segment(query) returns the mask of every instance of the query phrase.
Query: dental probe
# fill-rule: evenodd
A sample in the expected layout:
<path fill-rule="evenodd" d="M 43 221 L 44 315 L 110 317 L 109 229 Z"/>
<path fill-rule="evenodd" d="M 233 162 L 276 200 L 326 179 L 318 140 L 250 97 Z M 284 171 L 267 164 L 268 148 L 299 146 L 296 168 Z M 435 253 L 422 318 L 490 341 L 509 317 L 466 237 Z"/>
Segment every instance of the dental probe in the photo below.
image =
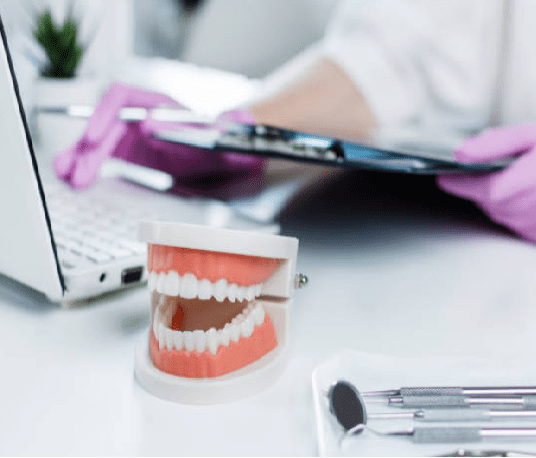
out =
<path fill-rule="evenodd" d="M 151 109 L 147 109 L 142 107 L 123 107 L 119 113 L 119 118 L 124 121 L 129 122 L 143 121 L 149 116 L 153 119 L 159 121 L 182 123 L 205 125 L 212 125 L 215 121 L 215 117 L 210 116 L 198 113 L 185 109 L 169 107 L 160 107 Z M 64 115 L 77 118 L 88 118 L 95 112 L 95 107 L 88 105 L 67 105 L 69 106 L 41 107 L 37 108 L 39 113 L 48 114 Z"/>
<path fill-rule="evenodd" d="M 402 396 L 486 396 L 490 395 L 497 396 L 522 395 L 536 395 L 536 386 L 500 386 L 492 387 L 404 387 L 398 389 L 378 391 L 371 391 L 363 392 L 362 395 L 366 397 L 379 397 Z"/>
<path fill-rule="evenodd" d="M 531 457 L 536 456 L 534 453 L 512 450 L 500 449 L 492 449 L 472 450 L 461 448 L 452 452 L 442 455 L 438 455 L 436 456 L 451 457 Z"/>
<path fill-rule="evenodd" d="M 474 397 L 468 396 L 432 395 L 434 396 L 392 396 L 388 397 L 388 405 L 405 408 L 429 408 L 452 407 L 490 406 L 516 406 L 524 409 L 529 408 L 536 408 L 536 395 L 518 396 L 509 396 L 511 397 L 499 396 L 495 397 L 489 396 Z"/>
<path fill-rule="evenodd" d="M 515 420 L 532 420 L 536 419 L 536 410 L 499 410 L 477 409 L 445 409 L 418 410 L 411 412 L 368 413 L 368 419 L 374 420 L 391 419 L 409 419 L 421 422 L 460 422 L 481 421 L 504 420 L 510 419 Z"/>
<path fill-rule="evenodd" d="M 496 439 L 501 438 L 507 439 L 512 438 L 536 438 L 536 428 L 489 428 L 467 427 L 416 427 L 405 430 L 391 431 L 378 431 L 369 427 L 364 424 L 360 424 L 345 432 L 347 435 L 358 434 L 365 430 L 371 431 L 373 434 L 381 436 L 389 436 L 408 437 L 414 443 L 428 444 L 449 443 L 466 443 L 479 442 L 486 438 L 492 438 Z"/>

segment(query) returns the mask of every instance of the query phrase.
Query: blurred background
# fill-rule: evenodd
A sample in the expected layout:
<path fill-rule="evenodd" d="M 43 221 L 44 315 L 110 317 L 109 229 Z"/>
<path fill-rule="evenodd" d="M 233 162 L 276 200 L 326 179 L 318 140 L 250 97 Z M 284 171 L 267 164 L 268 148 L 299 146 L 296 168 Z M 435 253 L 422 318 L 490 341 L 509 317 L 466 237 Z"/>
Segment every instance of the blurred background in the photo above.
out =
<path fill-rule="evenodd" d="M 7 33 L 22 96 L 34 141 L 43 151 L 56 152 L 69 146 L 81 136 L 86 123 L 79 119 L 68 119 L 69 129 L 64 118 L 39 112 L 39 108 L 63 105 L 95 105 L 111 81 L 122 80 L 168 94 L 196 111 L 213 113 L 248 100 L 252 94 L 262 94 L 252 84 L 322 37 L 331 13 L 337 4 L 336 0 L 125 0 L 1 0 L 0 11 Z M 78 27 L 78 37 L 85 50 L 74 78 L 42 78 L 43 66 L 48 60 L 34 35 L 43 13 L 49 9 L 57 26 L 62 25 L 71 10 Z M 206 75 L 198 70 L 207 69 Z"/>
<path fill-rule="evenodd" d="M 194 0 L 75 0 L 74 5 L 75 14 L 80 20 L 82 37 L 90 41 L 80 68 L 80 75 L 98 77 L 101 88 L 121 74 L 127 60 L 133 56 L 155 57 L 176 60 L 238 73 L 255 78 L 264 76 L 301 50 L 321 38 L 330 14 L 336 4 L 336 0 Z M 0 9 L 10 40 L 21 85 L 26 98 L 30 97 L 32 82 L 38 74 L 37 66 L 40 51 L 31 37 L 36 13 L 49 6 L 59 23 L 68 10 L 71 0 L 2 0 Z"/>

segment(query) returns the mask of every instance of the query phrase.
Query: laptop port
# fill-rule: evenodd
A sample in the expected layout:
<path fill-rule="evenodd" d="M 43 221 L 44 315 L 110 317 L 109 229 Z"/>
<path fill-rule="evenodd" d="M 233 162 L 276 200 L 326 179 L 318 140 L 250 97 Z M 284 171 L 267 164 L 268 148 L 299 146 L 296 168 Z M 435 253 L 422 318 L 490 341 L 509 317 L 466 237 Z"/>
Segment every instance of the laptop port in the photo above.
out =
<path fill-rule="evenodd" d="M 121 279 L 122 285 L 127 285 L 140 282 L 143 272 L 143 267 L 135 267 L 133 268 L 124 269 L 121 274 Z"/>

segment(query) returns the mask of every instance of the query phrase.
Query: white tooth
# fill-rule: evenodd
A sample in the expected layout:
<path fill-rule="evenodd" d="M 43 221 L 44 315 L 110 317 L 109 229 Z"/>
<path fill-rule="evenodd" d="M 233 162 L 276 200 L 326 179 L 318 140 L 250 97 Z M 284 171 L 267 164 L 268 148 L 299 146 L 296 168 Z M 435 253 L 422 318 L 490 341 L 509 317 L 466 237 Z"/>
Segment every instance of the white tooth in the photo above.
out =
<path fill-rule="evenodd" d="M 240 337 L 240 330 L 239 325 L 233 324 L 231 324 L 229 328 L 229 338 L 235 342 L 239 342 L 238 341 Z"/>
<path fill-rule="evenodd" d="M 247 307 L 247 313 L 248 315 L 253 311 L 255 307 L 255 303 L 254 302 L 250 302 Z"/>
<path fill-rule="evenodd" d="M 183 333 L 184 341 L 184 345 L 185 349 L 189 352 L 193 351 L 194 347 L 194 337 L 192 332 L 190 331 L 184 331 Z"/>
<path fill-rule="evenodd" d="M 167 278 L 165 282 L 164 289 L 164 293 L 169 296 L 178 296 L 179 292 L 179 277 L 178 272 L 172 270 L 168 272 Z"/>
<path fill-rule="evenodd" d="M 211 353 L 215 355 L 217 354 L 218 344 L 219 344 L 218 331 L 214 328 L 210 328 L 207 332 L 207 344 L 209 349 Z"/>
<path fill-rule="evenodd" d="M 224 328 L 218 331 L 220 344 L 226 347 L 229 345 L 229 341 L 230 331 L 229 332 L 230 325 L 226 324 Z"/>
<path fill-rule="evenodd" d="M 153 319 L 153 331 L 155 335 L 155 336 L 158 340 L 158 328 L 160 320 L 160 312 L 158 304 L 157 307 L 155 309 Z"/>
<path fill-rule="evenodd" d="M 256 297 L 261 296 L 262 294 L 262 285 L 263 287 L 262 283 L 260 283 L 256 285 Z"/>
<path fill-rule="evenodd" d="M 173 338 L 173 346 L 176 350 L 181 351 L 183 347 L 184 343 L 184 339 L 183 334 L 181 331 L 174 331 L 172 336 Z"/>
<path fill-rule="evenodd" d="M 252 335 L 254 328 L 254 323 L 252 318 L 248 316 L 240 325 L 240 331 L 242 336 L 246 338 L 250 337 Z"/>
<path fill-rule="evenodd" d="M 165 326 L 161 323 L 159 323 L 158 328 L 158 333 L 159 349 L 163 348 L 166 344 L 166 339 Z"/>
<path fill-rule="evenodd" d="M 157 272 L 153 271 L 149 273 L 148 280 L 148 286 L 150 291 L 154 291 L 156 283 Z"/>
<path fill-rule="evenodd" d="M 170 319 L 169 318 L 170 313 L 169 310 L 169 304 L 165 304 L 160 306 L 158 312 L 158 322 L 164 324 L 169 323 Z"/>
<path fill-rule="evenodd" d="M 194 299 L 197 295 L 197 280 L 194 275 L 190 273 L 186 273 L 181 280 L 180 291 L 180 296 L 187 299 Z"/>
<path fill-rule="evenodd" d="M 244 299 L 245 294 L 246 290 L 246 288 L 244 287 L 238 287 L 237 292 L 237 298 L 239 302 L 242 302 Z"/>
<path fill-rule="evenodd" d="M 204 279 L 198 282 L 198 290 L 197 292 L 199 299 L 206 300 L 210 299 L 212 295 L 212 284 L 209 279 Z"/>
<path fill-rule="evenodd" d="M 239 326 L 240 324 L 243 320 L 243 315 L 241 314 L 237 314 L 239 315 L 235 316 L 231 322 L 231 324 Z"/>
<path fill-rule="evenodd" d="M 162 294 L 164 293 L 164 288 L 167 275 L 163 272 L 161 272 L 158 276 L 156 283 L 156 291 Z"/>
<path fill-rule="evenodd" d="M 172 329 L 166 327 L 165 330 L 166 341 L 165 341 L 168 352 L 169 351 L 170 353 L 173 347 L 173 333 L 174 333 Z"/>
<path fill-rule="evenodd" d="M 225 279 L 221 279 L 216 282 L 215 281 L 214 287 L 213 294 L 215 298 L 218 302 L 222 302 L 226 298 L 227 292 L 227 280 Z"/>
<path fill-rule="evenodd" d="M 179 305 L 178 301 L 168 301 L 171 303 L 169 309 L 170 309 L 169 314 L 169 321 L 170 327 L 172 322 L 173 317 L 177 311 Z"/>
<path fill-rule="evenodd" d="M 202 353 L 205 351 L 207 342 L 206 341 L 206 335 L 204 331 L 200 330 L 194 330 L 193 333 L 195 348 L 198 353 Z"/>
<path fill-rule="evenodd" d="M 235 302 L 238 288 L 238 284 L 234 283 L 228 286 L 228 297 L 229 301 L 233 303 Z"/>
<path fill-rule="evenodd" d="M 253 285 L 247 288 L 246 296 L 249 301 L 253 300 L 255 297 L 255 286 Z"/>
<path fill-rule="evenodd" d="M 252 317 L 256 325 L 261 325 L 264 321 L 265 317 L 265 313 L 263 308 L 261 304 L 257 304 L 255 308 L 252 313 Z"/>

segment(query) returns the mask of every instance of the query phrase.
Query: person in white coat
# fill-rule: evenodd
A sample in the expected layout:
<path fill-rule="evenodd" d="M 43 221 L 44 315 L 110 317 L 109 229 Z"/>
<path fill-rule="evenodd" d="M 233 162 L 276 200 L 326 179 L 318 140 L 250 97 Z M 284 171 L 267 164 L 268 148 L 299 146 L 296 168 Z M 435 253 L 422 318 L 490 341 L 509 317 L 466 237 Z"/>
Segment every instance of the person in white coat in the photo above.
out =
<path fill-rule="evenodd" d="M 528 0 L 349 0 L 339 2 L 322 40 L 305 51 L 266 78 L 258 97 L 246 107 L 247 117 L 255 122 L 344 139 L 359 140 L 366 138 L 378 127 L 405 127 L 450 130 L 473 134 L 487 127 L 533 121 L 536 114 L 536 53 L 532 49 L 534 31 L 532 20 L 536 15 L 536 2 Z M 505 170 L 484 176 L 439 177 L 437 183 L 446 191 L 474 201 L 495 221 L 508 227 L 526 239 L 536 241 L 536 130 L 532 124 L 524 127 L 488 132 L 461 145 L 454 153 L 462 161 L 485 161 L 511 155 L 521 157 Z M 86 141 L 82 141 L 83 155 L 75 145 L 57 163 L 62 165 L 59 175 L 71 178 L 81 156 L 87 165 L 93 150 L 97 159 L 107 157 L 115 151 L 102 151 L 102 144 L 88 150 Z M 183 154 L 192 159 L 192 153 L 168 151 L 168 146 L 158 145 L 164 157 L 172 156 L 177 162 Z M 107 132 L 100 132 L 98 137 L 113 149 L 122 144 L 119 137 L 107 142 Z M 101 113 L 108 109 L 103 106 L 96 112 Z M 117 101 L 112 93 L 107 99 Z"/>
<path fill-rule="evenodd" d="M 437 185 L 447 192 L 474 201 L 492 220 L 507 227 L 525 239 L 536 242 L 536 124 L 536 71 L 536 52 L 533 48 L 535 34 L 533 19 L 536 15 L 536 2 L 529 0 L 457 0 L 441 1 L 419 0 L 364 0 L 341 2 L 330 23 L 323 41 L 267 79 L 267 86 L 277 87 L 270 95 L 248 107 L 258 122 L 352 140 L 366 139 L 377 127 L 414 127 L 424 129 L 456 130 L 469 135 L 495 126 L 461 144 L 454 153 L 460 161 L 483 162 L 509 156 L 518 157 L 506 170 L 481 176 L 438 176 Z"/>

